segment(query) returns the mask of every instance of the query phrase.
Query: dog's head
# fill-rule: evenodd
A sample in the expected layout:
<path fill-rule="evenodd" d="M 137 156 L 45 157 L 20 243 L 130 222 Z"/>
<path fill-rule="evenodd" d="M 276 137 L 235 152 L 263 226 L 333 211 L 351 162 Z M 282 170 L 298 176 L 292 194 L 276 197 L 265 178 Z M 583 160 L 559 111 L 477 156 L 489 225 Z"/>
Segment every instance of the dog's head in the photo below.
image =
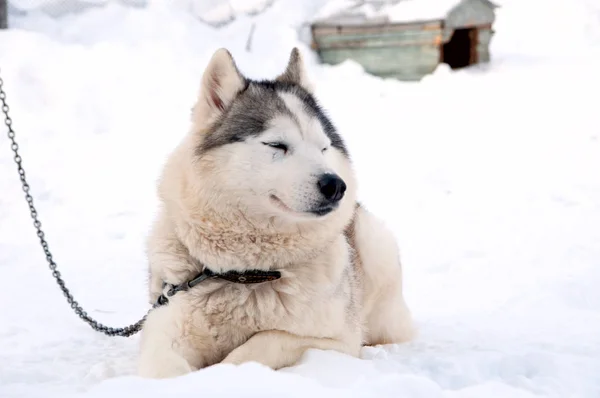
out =
<path fill-rule="evenodd" d="M 215 52 L 203 75 L 199 97 L 193 109 L 193 126 L 192 133 L 193 178 L 204 206 L 220 213 L 235 212 L 249 219 L 279 220 L 285 223 L 294 223 L 327 220 L 349 216 L 355 200 L 355 182 L 347 150 L 340 136 L 313 96 L 311 86 L 308 82 L 300 52 L 294 47 L 285 71 L 273 81 L 254 81 L 242 76 L 230 53 L 223 48 Z"/>

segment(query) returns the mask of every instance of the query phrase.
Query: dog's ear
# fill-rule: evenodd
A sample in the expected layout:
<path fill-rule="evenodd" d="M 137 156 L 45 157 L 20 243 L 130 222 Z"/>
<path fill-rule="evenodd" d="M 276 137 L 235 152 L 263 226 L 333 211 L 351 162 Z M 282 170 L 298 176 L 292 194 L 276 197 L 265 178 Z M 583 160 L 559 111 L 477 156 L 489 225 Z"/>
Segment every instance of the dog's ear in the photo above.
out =
<path fill-rule="evenodd" d="M 245 78 L 240 73 L 231 55 L 228 50 L 221 48 L 214 53 L 205 70 L 202 79 L 199 99 L 194 110 L 195 113 L 208 123 L 212 122 L 228 108 L 239 92 L 243 90 L 246 84 Z"/>
<path fill-rule="evenodd" d="M 284 73 L 278 76 L 276 80 L 289 83 L 296 84 L 300 86 L 306 90 L 311 93 L 313 92 L 313 87 L 307 76 L 306 69 L 300 52 L 298 48 L 294 47 L 291 52 L 287 67 Z"/>

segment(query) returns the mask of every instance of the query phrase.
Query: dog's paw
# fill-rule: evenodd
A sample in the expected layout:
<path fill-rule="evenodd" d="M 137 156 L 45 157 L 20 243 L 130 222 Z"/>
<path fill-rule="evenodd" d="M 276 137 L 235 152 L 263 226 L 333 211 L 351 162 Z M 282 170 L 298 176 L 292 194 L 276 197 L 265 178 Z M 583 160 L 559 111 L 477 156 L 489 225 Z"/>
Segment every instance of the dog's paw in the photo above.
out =
<path fill-rule="evenodd" d="M 221 363 L 239 365 L 249 362 L 254 362 L 275 369 L 279 368 L 277 355 L 267 348 L 257 347 L 256 345 L 247 343 L 236 348 L 228 355 L 225 358 Z"/>
<path fill-rule="evenodd" d="M 243 345 L 235 349 L 221 361 L 221 363 L 239 365 L 243 363 L 252 361 L 257 362 L 257 359 L 252 357 L 251 352 Z"/>
<path fill-rule="evenodd" d="M 303 350 L 283 350 L 281 346 L 276 339 L 276 332 L 261 332 L 253 337 L 244 344 L 230 352 L 221 363 L 238 365 L 249 362 L 255 362 L 275 370 L 288 365 L 295 361 L 295 358 L 299 357 Z"/>
<path fill-rule="evenodd" d="M 181 358 L 170 361 L 158 361 L 150 363 L 146 362 L 143 362 L 138 365 L 138 374 L 140 377 L 158 379 L 178 377 L 194 371 L 194 370 L 186 361 Z"/>

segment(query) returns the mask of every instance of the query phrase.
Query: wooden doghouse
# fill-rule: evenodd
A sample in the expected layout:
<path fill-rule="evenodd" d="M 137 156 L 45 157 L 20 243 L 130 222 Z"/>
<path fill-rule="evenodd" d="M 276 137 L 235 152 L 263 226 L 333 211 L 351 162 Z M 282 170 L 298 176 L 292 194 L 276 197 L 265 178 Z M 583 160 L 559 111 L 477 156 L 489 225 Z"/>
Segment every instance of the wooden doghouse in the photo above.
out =
<path fill-rule="evenodd" d="M 492 26 L 495 19 L 495 4 L 488 0 L 403 0 L 394 2 L 386 1 L 356 1 L 354 5 L 324 16 L 317 15 L 311 24 L 313 47 L 318 53 L 322 61 L 329 64 L 336 64 L 350 58 L 362 65 L 366 71 L 374 75 L 411 81 L 418 80 L 435 70 L 438 64 L 445 63 L 454 69 L 490 61 L 489 45 L 494 32 Z"/>

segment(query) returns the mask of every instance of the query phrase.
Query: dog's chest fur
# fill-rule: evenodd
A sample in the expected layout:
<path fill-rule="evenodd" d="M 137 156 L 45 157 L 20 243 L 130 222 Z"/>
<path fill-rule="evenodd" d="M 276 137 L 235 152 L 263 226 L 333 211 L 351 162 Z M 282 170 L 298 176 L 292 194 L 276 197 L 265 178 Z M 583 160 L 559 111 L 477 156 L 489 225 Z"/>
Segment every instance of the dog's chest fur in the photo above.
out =
<path fill-rule="evenodd" d="M 177 285 L 191 279 L 200 272 L 203 263 L 216 273 L 233 269 L 239 271 L 249 268 L 279 270 L 283 276 L 277 281 L 246 285 L 219 280 L 208 280 L 184 293 L 177 294 L 170 301 L 168 310 L 183 314 L 182 332 L 203 356 L 194 360 L 194 366 L 201 367 L 216 363 L 257 332 L 271 330 L 287 331 L 296 335 L 332 338 L 346 334 L 351 330 L 360 335 L 361 326 L 360 313 L 361 289 L 358 282 L 360 270 L 356 263 L 351 238 L 342 232 L 328 236 L 309 234 L 254 239 L 251 233 L 244 235 L 232 228 L 217 234 L 214 223 L 210 231 L 190 227 L 185 223 L 176 224 L 164 214 L 154 226 L 149 253 L 151 273 L 150 292 L 153 300 L 160 294 L 162 281 Z"/>
<path fill-rule="evenodd" d="M 233 349 L 242 344 L 255 333 L 268 330 L 283 330 L 299 335 L 306 335 L 334 338 L 346 332 L 350 328 L 359 328 L 358 311 L 358 291 L 351 251 L 344 236 L 342 234 L 327 251 L 305 263 L 298 263 L 281 270 L 282 276 L 279 280 L 257 284 L 246 285 L 217 280 L 207 281 L 186 293 L 186 297 L 181 297 L 187 308 L 192 314 L 187 332 L 191 335 L 202 335 L 211 339 L 214 347 L 214 359 L 218 361 Z"/>

